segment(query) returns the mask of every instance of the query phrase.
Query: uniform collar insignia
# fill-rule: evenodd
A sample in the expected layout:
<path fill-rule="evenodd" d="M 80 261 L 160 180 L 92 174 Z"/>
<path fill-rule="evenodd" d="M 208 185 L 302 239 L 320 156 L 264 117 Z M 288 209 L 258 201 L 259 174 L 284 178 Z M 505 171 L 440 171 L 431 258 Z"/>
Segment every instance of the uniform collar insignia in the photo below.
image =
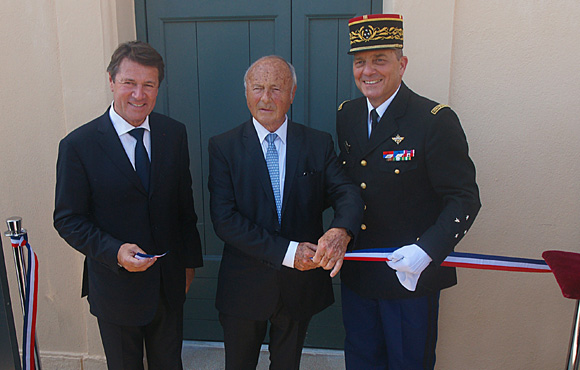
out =
<path fill-rule="evenodd" d="M 404 137 L 403 137 L 398 134 L 394 137 L 392 137 L 392 139 L 398 146 L 404 139 Z"/>
<path fill-rule="evenodd" d="M 349 141 L 345 141 L 345 147 L 347 154 L 350 154 L 350 150 L 351 146 L 348 142 Z"/>

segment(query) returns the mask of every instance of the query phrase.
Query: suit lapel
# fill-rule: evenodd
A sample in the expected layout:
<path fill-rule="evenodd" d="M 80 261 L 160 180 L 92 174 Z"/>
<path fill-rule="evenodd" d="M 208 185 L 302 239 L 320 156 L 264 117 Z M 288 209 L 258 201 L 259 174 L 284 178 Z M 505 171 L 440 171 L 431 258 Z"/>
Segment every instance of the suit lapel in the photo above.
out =
<path fill-rule="evenodd" d="M 294 182 L 293 180 L 296 176 L 296 171 L 300 155 L 302 152 L 301 148 L 303 141 L 303 133 L 299 126 L 289 120 L 288 127 L 286 149 L 286 172 L 285 176 L 283 200 L 281 213 L 284 220 L 284 211 L 288 202 Z"/>
<path fill-rule="evenodd" d="M 365 155 L 373 150 L 386 140 L 390 139 L 390 138 L 398 129 L 398 125 L 392 114 L 387 110 L 372 133 L 367 145 L 365 149 Z"/>
<path fill-rule="evenodd" d="M 364 151 L 364 155 L 366 155 L 374 150 L 386 140 L 390 140 L 393 135 L 399 130 L 399 126 L 397 122 L 397 118 L 401 117 L 404 113 L 406 109 L 409 96 L 409 90 L 404 83 L 401 83 L 401 88 L 381 118 L 378 125 L 372 134 Z"/>
<path fill-rule="evenodd" d="M 165 167 L 163 159 L 168 157 L 163 155 L 167 144 L 165 140 L 166 135 L 163 124 L 150 115 L 149 120 L 151 140 L 151 160 L 150 187 L 150 195 L 155 191 L 155 185 L 159 178 L 161 169 Z"/>
<path fill-rule="evenodd" d="M 109 117 L 109 111 L 106 112 L 100 117 L 98 131 L 100 135 L 96 139 L 107 157 L 108 157 L 114 166 L 118 168 L 121 173 L 131 182 L 143 192 L 145 192 L 145 189 L 141 183 L 139 177 L 133 168 L 125 150 Z"/>
<path fill-rule="evenodd" d="M 361 99 L 357 101 L 362 106 L 359 108 L 352 111 L 358 113 L 348 121 L 355 123 L 350 127 L 351 133 L 348 137 L 354 138 L 354 142 L 348 143 L 344 143 L 346 147 L 353 148 L 355 152 L 359 152 L 364 151 L 368 144 L 368 110 L 366 102 L 366 99 Z M 359 115 L 362 110 L 363 114 Z"/>
<path fill-rule="evenodd" d="M 256 131 L 251 120 L 246 122 L 243 129 L 242 140 L 249 162 L 254 169 L 251 174 L 243 174 L 247 176 L 256 176 L 258 179 L 265 193 L 268 200 L 276 213 L 275 200 L 269 175 L 261 144 L 259 141 Z"/>
<path fill-rule="evenodd" d="M 98 131 L 100 135 L 96 138 L 104 153 L 109 158 L 113 165 L 117 167 L 122 174 L 141 191 L 145 193 L 145 190 L 128 157 L 122 145 L 109 117 L 108 109 L 105 114 L 100 117 L 99 122 Z"/>

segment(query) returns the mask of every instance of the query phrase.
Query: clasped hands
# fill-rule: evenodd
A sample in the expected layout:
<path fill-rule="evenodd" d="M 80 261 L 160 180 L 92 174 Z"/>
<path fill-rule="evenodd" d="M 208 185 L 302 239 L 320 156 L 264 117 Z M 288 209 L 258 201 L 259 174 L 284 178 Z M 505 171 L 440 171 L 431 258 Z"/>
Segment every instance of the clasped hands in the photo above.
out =
<path fill-rule="evenodd" d="M 343 261 L 347 246 L 351 239 L 345 228 L 330 228 L 318 241 L 318 245 L 307 242 L 299 243 L 297 247 L 294 262 L 294 267 L 299 270 L 304 271 L 321 267 L 326 270 L 331 270 L 330 275 L 332 277 L 336 276 L 342 267 Z"/>

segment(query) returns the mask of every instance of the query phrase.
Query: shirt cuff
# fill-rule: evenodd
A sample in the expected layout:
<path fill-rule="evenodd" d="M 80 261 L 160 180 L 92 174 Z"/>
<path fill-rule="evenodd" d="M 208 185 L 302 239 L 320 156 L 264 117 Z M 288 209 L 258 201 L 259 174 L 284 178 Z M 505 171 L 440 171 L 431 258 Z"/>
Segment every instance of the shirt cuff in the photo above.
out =
<path fill-rule="evenodd" d="M 290 241 L 286 254 L 282 263 L 282 265 L 290 268 L 294 268 L 294 263 L 296 251 L 297 247 L 299 243 L 294 241 Z"/>

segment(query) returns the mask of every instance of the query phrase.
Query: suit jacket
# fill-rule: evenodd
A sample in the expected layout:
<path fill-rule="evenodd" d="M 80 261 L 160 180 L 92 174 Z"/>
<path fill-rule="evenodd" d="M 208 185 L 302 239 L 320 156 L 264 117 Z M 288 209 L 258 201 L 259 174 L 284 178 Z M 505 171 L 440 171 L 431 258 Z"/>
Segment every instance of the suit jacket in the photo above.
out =
<path fill-rule="evenodd" d="M 330 227 L 341 227 L 356 233 L 362 216 L 362 201 L 357 187 L 353 185 L 343 172 L 337 160 L 331 135 L 292 122 L 288 123 L 285 182 L 280 226 L 278 223 L 274 197 L 265 158 L 255 129 L 251 120 L 225 133 L 211 138 L 209 142 L 210 169 L 209 182 L 211 215 L 215 232 L 225 242 L 219 275 L 216 305 L 219 311 L 230 315 L 253 320 L 266 320 L 271 316 L 281 298 L 286 313 L 299 320 L 308 318 L 331 304 L 334 300 L 329 272 L 320 268 L 304 272 L 286 267 L 282 263 L 290 241 L 317 243 L 323 232 L 323 211 L 331 204 L 335 211 Z"/>
<path fill-rule="evenodd" d="M 162 288 L 171 306 L 182 305 L 185 299 L 185 267 L 202 267 L 200 239 L 196 226 L 197 218 L 194 209 L 186 132 L 182 124 L 163 115 L 152 113 L 149 117 L 151 133 L 151 169 L 150 192 L 146 192 L 128 158 L 113 126 L 108 111 L 100 117 L 78 128 L 65 137 L 59 144 L 54 225 L 61 236 L 73 247 L 86 256 L 83 295 L 88 293 L 91 313 L 103 320 L 122 325 L 143 325 L 151 321 L 157 309 Z M 148 253 L 157 254 L 168 252 L 145 272 L 132 273 L 120 268 L 117 263 L 117 252 L 123 243 L 135 243 Z"/>
<path fill-rule="evenodd" d="M 408 291 L 400 285 L 393 270 L 382 262 L 356 262 L 346 261 L 341 271 L 341 280 L 360 295 L 371 298 L 400 298 L 421 296 L 456 284 L 456 274 L 453 268 L 440 267 L 441 262 L 450 254 L 472 224 L 480 208 L 479 192 L 475 179 L 475 168 L 468 154 L 468 146 L 465 135 L 455 113 L 449 108 L 417 95 L 402 83 L 399 91 L 368 140 L 368 111 L 365 97 L 344 103 L 337 113 L 337 128 L 340 151 L 340 159 L 348 175 L 365 189 L 361 191 L 366 210 L 364 216 L 362 230 L 353 248 L 360 249 L 395 247 L 416 243 L 434 260 L 422 274 L 415 292 Z M 388 161 L 385 157 L 402 150 L 414 151 L 411 159 L 404 161 Z"/>

